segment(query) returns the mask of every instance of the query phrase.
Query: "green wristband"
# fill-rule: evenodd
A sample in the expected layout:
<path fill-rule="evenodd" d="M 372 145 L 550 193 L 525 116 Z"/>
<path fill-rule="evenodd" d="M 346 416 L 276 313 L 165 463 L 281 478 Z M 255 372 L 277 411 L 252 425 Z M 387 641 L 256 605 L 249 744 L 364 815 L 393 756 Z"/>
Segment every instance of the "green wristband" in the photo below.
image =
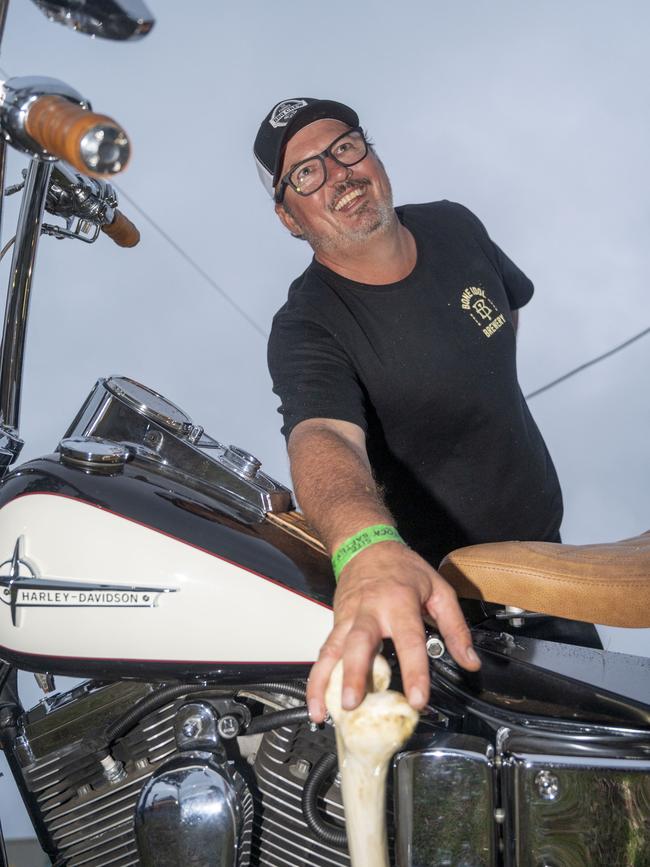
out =
<path fill-rule="evenodd" d="M 359 553 L 366 548 L 376 543 L 388 541 L 396 541 L 405 544 L 396 528 L 387 524 L 378 524 L 367 527 L 344 541 L 337 549 L 332 556 L 332 564 L 335 578 L 337 582 L 344 567 Z"/>

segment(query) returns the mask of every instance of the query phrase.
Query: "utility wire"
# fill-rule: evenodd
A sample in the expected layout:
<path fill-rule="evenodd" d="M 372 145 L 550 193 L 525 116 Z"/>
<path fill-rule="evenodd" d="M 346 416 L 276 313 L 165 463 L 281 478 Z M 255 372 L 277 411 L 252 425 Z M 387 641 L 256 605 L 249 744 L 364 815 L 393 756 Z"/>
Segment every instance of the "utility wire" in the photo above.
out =
<path fill-rule="evenodd" d="M 221 287 L 213 279 L 160 225 L 119 186 L 113 180 L 113 185 L 121 195 L 177 252 L 208 284 L 247 321 L 257 333 L 266 338 L 267 334 L 249 314 Z M 581 372 L 621 351 L 640 339 L 650 333 L 650 326 L 617 346 L 571 370 L 525 396 L 527 401 L 551 389 Z M 6 80 L 9 76 L 1 66 L 0 73 Z"/>
<path fill-rule="evenodd" d="M 262 337 L 266 338 L 267 334 L 249 314 L 221 287 L 216 283 L 204 269 L 186 253 L 174 239 L 163 230 L 161 226 L 120 187 L 113 181 L 113 185 L 118 191 L 141 215 L 186 261 L 189 265 L 247 321 Z M 10 75 L 0 66 L 0 76 L 7 80 Z"/>
<path fill-rule="evenodd" d="M 254 319 L 222 288 L 212 278 L 160 225 L 120 187 L 111 180 L 112 185 L 117 189 L 121 197 L 127 200 L 132 207 L 169 243 L 186 262 L 251 325 L 256 332 L 266 339 L 267 335 Z"/>
<path fill-rule="evenodd" d="M 527 401 L 551 389 L 562 382 L 572 377 L 578 373 L 612 356 L 635 342 L 650 333 L 650 327 L 648 327 L 617 346 L 598 356 L 569 371 L 563 375 L 530 393 L 525 396 Z"/>
<path fill-rule="evenodd" d="M 167 240 L 188 263 L 247 320 L 258 333 L 265 337 L 267 336 L 255 321 L 199 266 L 153 219 L 150 215 L 146 212 L 126 193 L 114 184 L 120 193 L 159 233 L 163 238 Z M 568 379 L 596 364 L 612 356 L 650 333 L 650 326 L 617 346 L 571 370 L 554 380 L 526 395 L 527 401 L 553 388 Z"/>

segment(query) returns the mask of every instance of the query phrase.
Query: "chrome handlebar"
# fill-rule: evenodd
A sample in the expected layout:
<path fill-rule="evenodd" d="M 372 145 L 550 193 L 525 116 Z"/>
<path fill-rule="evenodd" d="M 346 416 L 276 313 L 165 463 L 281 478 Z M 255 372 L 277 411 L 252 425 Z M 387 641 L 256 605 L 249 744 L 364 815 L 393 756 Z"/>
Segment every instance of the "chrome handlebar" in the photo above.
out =
<path fill-rule="evenodd" d="M 117 209 L 117 198 L 111 185 L 75 172 L 71 166 L 56 160 L 68 151 L 67 130 L 74 130 L 75 149 L 83 154 L 85 139 L 94 135 L 104 121 L 114 130 L 119 128 L 105 116 L 90 115 L 88 102 L 75 90 L 62 82 L 43 78 L 11 79 L 0 87 L 0 125 L 3 137 L 0 143 L 0 191 L 4 188 L 5 140 L 21 151 L 33 155 L 27 173 L 17 228 L 6 303 L 0 358 L 0 479 L 17 458 L 23 444 L 19 434 L 20 401 L 28 309 L 38 242 L 42 231 L 59 237 L 72 236 L 88 241 L 95 238 L 84 237 L 83 226 L 89 224 L 104 230 L 121 246 L 132 246 L 140 239 L 137 230 Z M 43 218 L 45 207 L 52 213 L 62 216 L 69 222 L 67 228 L 43 226 Z M 29 116 L 36 106 L 39 110 L 38 136 L 29 135 Z M 111 141 L 110 153 L 116 155 L 117 162 L 111 171 L 119 170 L 124 161 Z M 70 232 L 71 223 L 76 217 L 79 221 L 76 232 Z M 38 141 L 57 144 L 46 149 Z M 63 116 L 58 112 L 57 99 L 62 106 Z M 92 163 L 91 170 L 97 170 L 97 163 Z"/>

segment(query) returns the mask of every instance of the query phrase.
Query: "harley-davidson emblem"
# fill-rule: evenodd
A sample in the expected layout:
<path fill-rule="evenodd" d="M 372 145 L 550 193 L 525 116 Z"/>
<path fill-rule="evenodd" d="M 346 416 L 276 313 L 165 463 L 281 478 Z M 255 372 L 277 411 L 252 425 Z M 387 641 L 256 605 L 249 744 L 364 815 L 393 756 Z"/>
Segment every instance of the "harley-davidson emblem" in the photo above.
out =
<path fill-rule="evenodd" d="M 73 582 L 62 579 L 46 578 L 40 577 L 34 564 L 26 558 L 23 552 L 24 536 L 17 539 L 12 558 L 0 564 L 0 601 L 10 607 L 13 626 L 17 626 L 17 609 L 23 607 L 65 607 L 96 608 L 155 607 L 160 594 L 178 592 L 172 588 L 131 586 Z"/>

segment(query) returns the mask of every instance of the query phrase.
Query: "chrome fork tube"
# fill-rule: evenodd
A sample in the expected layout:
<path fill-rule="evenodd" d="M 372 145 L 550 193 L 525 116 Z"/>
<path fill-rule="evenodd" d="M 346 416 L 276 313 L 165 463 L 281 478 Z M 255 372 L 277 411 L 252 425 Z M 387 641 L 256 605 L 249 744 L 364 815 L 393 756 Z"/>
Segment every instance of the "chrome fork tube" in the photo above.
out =
<path fill-rule="evenodd" d="M 1 136 L 0 145 L 0 241 L 2 236 L 2 221 L 4 198 L 5 176 L 6 155 L 7 145 L 5 138 Z M 9 0 L 0 0 L 0 48 L 2 43 L 9 4 Z M 0 867 L 3 865 L 0 860 Z"/>
<path fill-rule="evenodd" d="M 4 137 L 0 137 L 0 241 L 2 237 L 2 218 L 4 210 L 3 206 L 4 202 L 5 175 L 6 161 L 7 143 Z"/>
<path fill-rule="evenodd" d="M 0 423 L 2 427 L 0 434 L 5 433 L 10 439 L 17 440 L 19 424 L 22 375 L 28 312 L 34 265 L 52 164 L 33 157 L 28 170 L 18 223 L 7 295 L 0 361 Z"/>
<path fill-rule="evenodd" d="M 0 46 L 2 41 L 9 3 L 9 0 L 0 0 Z"/>

